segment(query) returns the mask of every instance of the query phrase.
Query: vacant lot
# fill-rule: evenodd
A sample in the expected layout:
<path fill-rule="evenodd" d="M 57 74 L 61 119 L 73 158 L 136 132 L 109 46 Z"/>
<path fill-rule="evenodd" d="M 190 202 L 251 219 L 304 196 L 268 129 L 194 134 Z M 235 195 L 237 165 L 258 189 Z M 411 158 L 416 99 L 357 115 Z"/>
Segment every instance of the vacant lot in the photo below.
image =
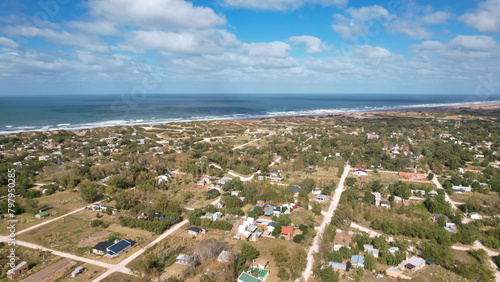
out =
<path fill-rule="evenodd" d="M 70 191 L 64 191 L 62 192 L 57 192 L 54 194 L 48 196 L 44 196 L 35 199 L 39 202 L 39 208 L 44 211 L 46 211 L 50 214 L 47 218 L 43 219 L 36 219 L 34 214 L 25 213 L 15 217 L 18 221 L 17 226 L 17 230 L 21 230 L 32 226 L 42 222 L 46 220 L 63 215 L 76 209 L 83 207 L 85 205 L 78 194 L 74 192 Z M 9 231 L 6 229 L 7 223 L 4 219 L 0 223 L 0 235 L 5 235 Z"/>

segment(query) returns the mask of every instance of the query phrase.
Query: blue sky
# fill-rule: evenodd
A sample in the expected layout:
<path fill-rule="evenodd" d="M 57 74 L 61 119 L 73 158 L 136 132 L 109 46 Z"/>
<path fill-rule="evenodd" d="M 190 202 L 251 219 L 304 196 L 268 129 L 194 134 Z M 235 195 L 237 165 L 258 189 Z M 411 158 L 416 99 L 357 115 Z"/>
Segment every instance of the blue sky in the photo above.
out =
<path fill-rule="evenodd" d="M 389 0 L 384 1 L 334 0 L 192 0 L 90 0 L 86 1 L 68 0 L 4 0 L 0 4 L 0 95 L 33 94 L 78 94 L 227 93 L 382 93 L 409 94 L 458 93 L 473 94 L 477 92 L 500 93 L 500 0 L 457 1 Z"/>

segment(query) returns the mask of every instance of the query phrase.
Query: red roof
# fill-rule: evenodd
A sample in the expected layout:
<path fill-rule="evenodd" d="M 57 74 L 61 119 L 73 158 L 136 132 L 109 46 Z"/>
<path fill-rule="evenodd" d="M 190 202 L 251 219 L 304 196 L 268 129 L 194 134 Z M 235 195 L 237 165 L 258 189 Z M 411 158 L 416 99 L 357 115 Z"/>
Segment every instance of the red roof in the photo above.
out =
<path fill-rule="evenodd" d="M 281 234 L 293 234 L 294 230 L 292 227 L 288 227 L 282 226 L 281 229 Z"/>

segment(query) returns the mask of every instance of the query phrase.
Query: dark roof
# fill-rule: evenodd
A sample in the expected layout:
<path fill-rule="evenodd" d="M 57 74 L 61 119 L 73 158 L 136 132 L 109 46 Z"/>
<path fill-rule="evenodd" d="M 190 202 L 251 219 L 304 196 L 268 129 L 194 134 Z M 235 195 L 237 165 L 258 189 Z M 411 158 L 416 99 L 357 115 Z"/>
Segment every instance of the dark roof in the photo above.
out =
<path fill-rule="evenodd" d="M 191 227 L 186 230 L 187 231 L 192 231 L 198 233 L 199 233 L 203 230 L 197 227 Z"/>
<path fill-rule="evenodd" d="M 95 245 L 93 249 L 104 252 L 106 252 L 106 249 L 115 243 L 111 242 L 100 242 L 96 245 Z"/>
<path fill-rule="evenodd" d="M 269 226 L 276 227 L 277 225 L 277 223 L 275 222 L 271 222 L 267 225 Z"/>
<path fill-rule="evenodd" d="M 132 245 L 133 245 L 134 242 L 130 240 L 122 239 L 122 240 L 114 244 L 107 248 L 107 253 L 111 254 L 111 255 L 120 253 L 121 252 Z"/>

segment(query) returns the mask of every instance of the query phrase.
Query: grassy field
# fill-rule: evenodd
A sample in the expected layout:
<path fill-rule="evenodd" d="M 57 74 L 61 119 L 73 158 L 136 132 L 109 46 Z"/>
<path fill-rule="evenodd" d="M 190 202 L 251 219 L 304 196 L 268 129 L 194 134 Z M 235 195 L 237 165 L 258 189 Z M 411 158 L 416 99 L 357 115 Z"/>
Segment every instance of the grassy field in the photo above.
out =
<path fill-rule="evenodd" d="M 113 273 L 101 281 L 106 282 L 114 282 L 118 281 L 123 282 L 133 282 L 142 281 L 139 278 L 131 275 L 129 275 L 122 273 L 114 272 L 116 273 Z"/>
<path fill-rule="evenodd" d="M 104 214 L 98 219 L 110 225 L 107 228 L 90 226 L 91 221 L 96 219 L 96 212 L 85 210 L 52 223 L 19 235 L 20 240 L 31 242 L 50 248 L 109 263 L 118 263 L 143 246 L 154 240 L 153 233 L 138 229 L 134 229 L 123 227 L 115 223 L 118 221 L 117 216 L 112 216 Z M 101 241 L 106 241 L 109 236 L 114 234 L 121 238 L 131 239 L 138 244 L 118 257 L 113 259 L 96 256 L 91 253 L 92 247 Z"/>
<path fill-rule="evenodd" d="M 85 203 L 83 202 L 78 194 L 71 191 L 64 191 L 62 192 L 57 192 L 54 194 L 48 196 L 44 196 L 35 199 L 39 202 L 40 209 L 49 213 L 49 216 L 44 219 L 36 219 L 34 214 L 26 213 L 16 216 L 16 218 L 18 221 L 16 228 L 20 230 L 27 228 L 40 223 L 46 220 L 63 215 L 74 210 L 85 206 Z M 5 235 L 9 232 L 6 228 L 8 224 L 5 219 L 0 221 L 0 235 Z"/>

